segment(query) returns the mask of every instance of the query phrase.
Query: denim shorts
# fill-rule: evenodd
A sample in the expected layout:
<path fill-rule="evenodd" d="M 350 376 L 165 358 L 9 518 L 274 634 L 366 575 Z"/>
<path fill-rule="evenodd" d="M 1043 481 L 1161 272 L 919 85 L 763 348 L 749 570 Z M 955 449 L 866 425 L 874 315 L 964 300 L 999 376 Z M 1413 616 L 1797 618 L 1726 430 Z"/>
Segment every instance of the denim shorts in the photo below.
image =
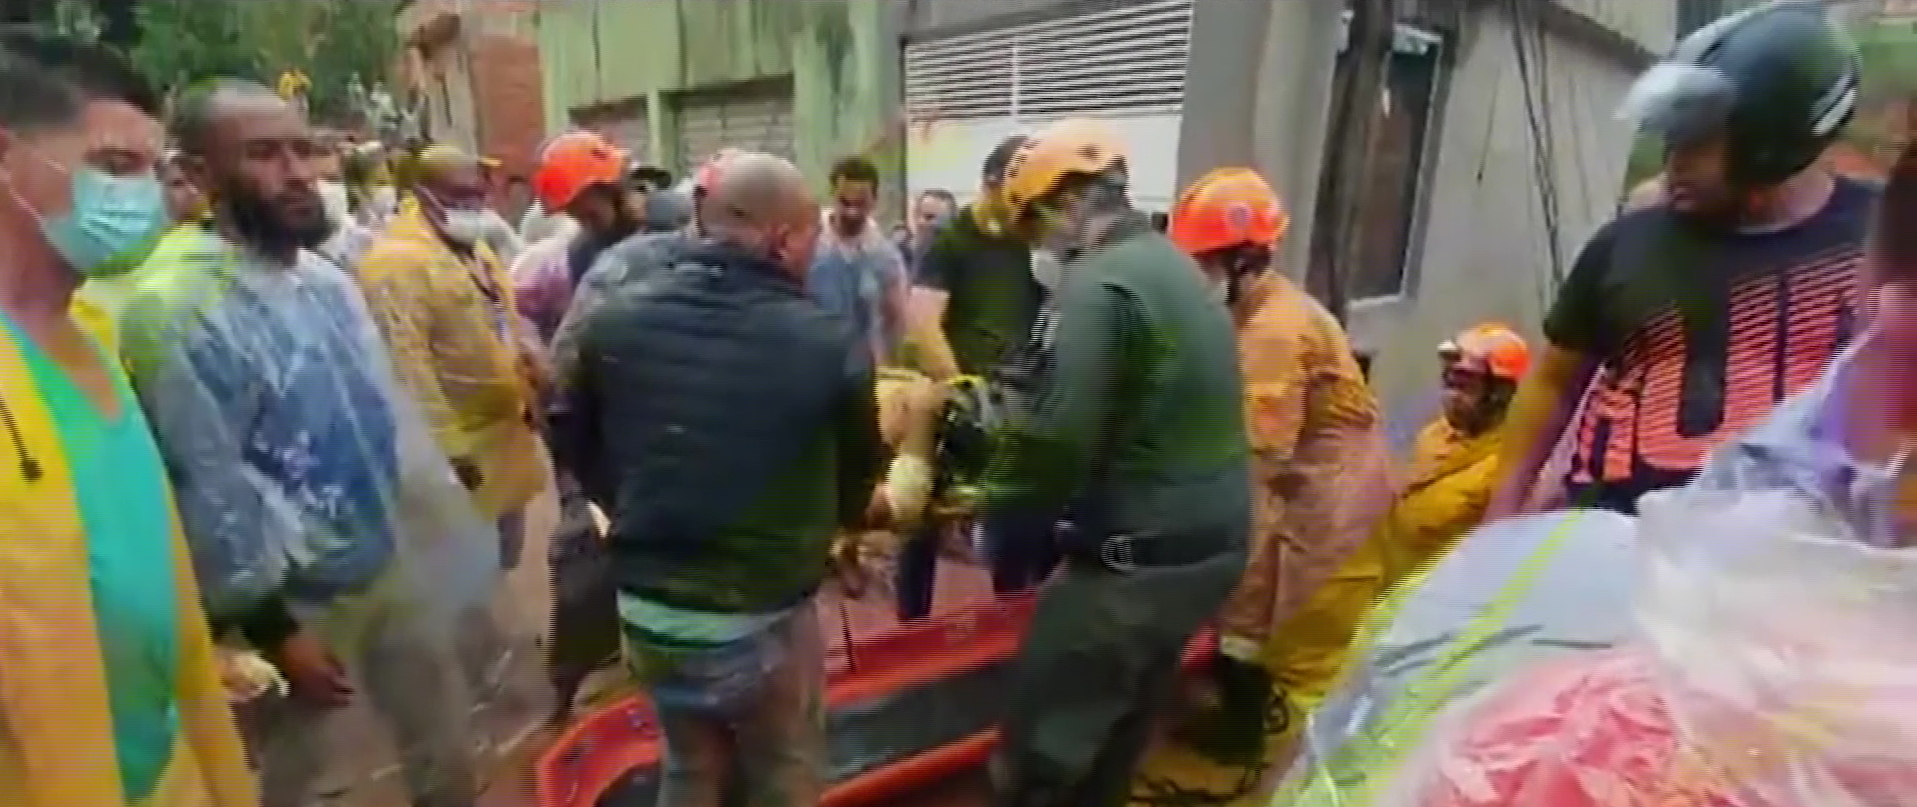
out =
<path fill-rule="evenodd" d="M 765 628 L 733 641 L 713 645 L 669 644 L 642 636 L 630 626 L 626 626 L 625 637 L 634 674 L 660 707 L 695 711 L 721 716 L 734 715 L 752 707 L 762 693 L 766 682 L 790 659 L 793 614 L 789 614 Z"/>

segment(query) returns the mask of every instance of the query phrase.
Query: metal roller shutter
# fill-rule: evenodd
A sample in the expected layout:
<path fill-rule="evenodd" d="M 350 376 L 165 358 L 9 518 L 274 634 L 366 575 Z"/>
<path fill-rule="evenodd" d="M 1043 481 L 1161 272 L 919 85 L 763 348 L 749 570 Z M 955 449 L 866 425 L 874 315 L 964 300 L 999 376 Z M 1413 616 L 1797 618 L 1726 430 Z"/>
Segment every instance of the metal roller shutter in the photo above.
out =
<path fill-rule="evenodd" d="M 794 155 L 793 109 L 789 82 L 772 87 L 756 87 L 725 92 L 689 93 L 680 97 L 678 109 L 679 171 L 689 172 L 718 150 L 728 147 L 763 151 L 792 159 Z"/>
<path fill-rule="evenodd" d="M 945 120 L 1010 116 L 1022 118 L 1090 114 L 1124 114 L 1177 113 L 1182 107 L 1190 42 L 1192 0 L 1149 0 L 1098 11 L 983 32 L 908 44 L 905 53 L 907 106 L 915 117 Z"/>
<path fill-rule="evenodd" d="M 576 124 L 595 131 L 622 148 L 627 149 L 642 163 L 656 163 L 658 159 L 651 140 L 647 103 L 640 98 L 625 101 L 581 108 L 574 111 L 573 118 Z"/>
<path fill-rule="evenodd" d="M 975 187 L 981 160 L 999 139 L 1061 117 L 1087 115 L 1110 119 L 1131 144 L 1134 201 L 1148 209 L 1167 209 L 1175 192 L 1177 140 L 1185 88 L 1193 0 L 1143 0 L 1101 10 L 975 33 L 907 44 L 904 54 L 905 91 L 910 127 L 907 144 L 908 185 L 913 192 L 940 187 L 965 196 Z"/>
<path fill-rule="evenodd" d="M 600 131 L 610 140 L 629 151 L 641 163 L 656 163 L 657 158 L 651 147 L 649 121 L 642 111 L 639 115 L 604 122 L 600 126 Z"/>

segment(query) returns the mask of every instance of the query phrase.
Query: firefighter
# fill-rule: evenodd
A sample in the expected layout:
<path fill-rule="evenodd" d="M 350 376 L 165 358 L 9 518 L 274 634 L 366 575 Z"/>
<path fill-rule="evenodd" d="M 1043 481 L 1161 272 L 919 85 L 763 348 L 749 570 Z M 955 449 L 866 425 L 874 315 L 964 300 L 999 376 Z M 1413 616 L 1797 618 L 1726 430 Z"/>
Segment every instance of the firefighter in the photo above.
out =
<path fill-rule="evenodd" d="M 1263 772 L 1283 763 L 1285 731 L 1329 689 L 1356 624 L 1381 587 L 1384 570 L 1378 547 L 1368 539 L 1389 487 L 1389 464 L 1378 406 L 1342 328 L 1324 307 L 1272 267 L 1275 250 L 1288 230 L 1288 214 L 1270 186 L 1253 170 L 1226 167 L 1204 176 L 1185 192 L 1170 214 L 1169 238 L 1197 261 L 1216 298 L 1228 308 L 1237 327 L 1245 416 L 1252 455 L 1252 539 L 1249 568 L 1220 615 L 1220 645 L 1196 711 L 1177 741 L 1160 748 L 1141 775 L 1134 804 L 1249 804 L 1258 797 Z"/>
<path fill-rule="evenodd" d="M 1014 232 L 1037 250 L 1058 253 L 1066 263 L 1055 328 L 1034 346 L 1034 403 L 1011 413 L 981 490 L 987 515 L 1014 513 L 1055 518 L 1070 510 L 1073 525 L 1059 537 L 1067 560 L 1046 585 L 1018 656 L 993 775 L 1003 807 L 1111 807 L 1125 802 L 1133 774 L 1176 677 L 1182 652 L 1201 625 L 1215 614 L 1244 569 L 1251 498 L 1237 351 L 1230 319 L 1192 264 L 1129 203 L 1125 148 L 1108 125 L 1087 119 L 1057 122 L 1022 146 L 1012 161 L 1004 192 Z"/>
<path fill-rule="evenodd" d="M 1379 543 L 1388 554 L 1387 586 L 1413 576 L 1442 557 L 1453 544 L 1481 521 L 1497 481 L 1501 428 L 1518 384 L 1530 364 L 1530 349 L 1524 339 L 1506 326 L 1486 323 L 1467 330 L 1439 347 L 1442 372 L 1443 412 L 1419 433 L 1397 500 L 1380 526 Z"/>

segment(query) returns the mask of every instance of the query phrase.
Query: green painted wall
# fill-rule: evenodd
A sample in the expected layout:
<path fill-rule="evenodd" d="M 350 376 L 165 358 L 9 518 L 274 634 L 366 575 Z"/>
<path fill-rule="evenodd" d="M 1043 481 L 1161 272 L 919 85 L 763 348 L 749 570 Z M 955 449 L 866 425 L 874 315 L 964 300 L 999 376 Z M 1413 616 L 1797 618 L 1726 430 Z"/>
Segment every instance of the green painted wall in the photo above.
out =
<path fill-rule="evenodd" d="M 585 105 L 649 97 L 653 140 L 667 162 L 676 158 L 670 100 L 674 92 L 719 87 L 742 81 L 792 76 L 795 148 L 798 165 L 822 184 L 832 161 L 845 153 L 883 146 L 883 135 L 896 127 L 898 40 L 888 25 L 887 0 L 550 0 L 540 5 L 537 27 L 545 73 L 546 122 L 551 132 L 561 131 L 570 124 L 570 111 Z M 880 155 L 882 166 L 891 164 L 891 155 Z"/>

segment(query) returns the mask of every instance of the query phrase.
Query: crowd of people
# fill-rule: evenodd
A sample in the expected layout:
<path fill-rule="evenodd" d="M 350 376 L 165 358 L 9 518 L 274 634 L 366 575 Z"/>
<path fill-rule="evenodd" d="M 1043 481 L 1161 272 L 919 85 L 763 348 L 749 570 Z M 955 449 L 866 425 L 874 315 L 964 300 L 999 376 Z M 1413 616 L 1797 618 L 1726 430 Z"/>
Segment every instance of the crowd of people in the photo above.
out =
<path fill-rule="evenodd" d="M 851 546 L 888 534 L 898 619 L 925 619 L 950 546 L 972 547 L 1000 595 L 1038 592 L 1004 695 L 990 779 L 1002 807 L 1267 804 L 1316 709 L 1350 668 L 1355 641 L 1480 525 L 1565 503 L 1632 514 L 1646 493 L 1690 485 L 1717 450 L 1846 459 L 1817 467 L 1900 481 L 1910 438 L 1911 247 L 1897 223 L 1917 185 L 1917 157 L 1905 156 L 1884 190 L 1830 174 L 1816 160 L 1855 111 L 1857 56 L 1816 7 L 1781 1 L 1731 16 L 1692 35 L 1634 88 L 1628 107 L 1669 145 L 1662 182 L 1592 236 L 1550 309 L 1538 350 L 1506 324 L 1471 325 L 1434 351 L 1443 406 L 1404 459 L 1390 455 L 1382 412 L 1341 324 L 1276 265 L 1291 219 L 1265 177 L 1224 167 L 1191 183 L 1162 224 L 1130 203 L 1129 143 L 1099 120 L 1070 118 L 1007 139 L 986 155 L 969 204 L 944 189 L 917 194 L 898 229 L 881 225 L 882 172 L 864 156 L 840 159 L 820 183 L 768 152 L 724 149 L 680 181 L 589 130 L 555 136 L 523 179 L 451 144 L 417 144 L 392 164 L 315 129 L 300 105 L 244 79 L 202 80 L 169 104 L 115 52 L 43 32 L 0 31 L 0 421 L 11 460 L 0 481 L 0 803 L 25 807 L 300 807 L 338 793 L 334 759 L 361 752 L 337 724 L 364 695 L 418 807 L 474 807 L 531 723 L 568 719 L 579 666 L 552 662 L 551 686 L 526 687 L 524 626 L 501 580 L 524 561 L 530 505 L 553 490 L 561 513 L 551 557 L 594 557 L 608 590 L 579 613 L 560 606 L 549 642 L 592 629 L 647 695 L 663 735 L 660 805 L 818 805 L 830 782 L 818 599 Z M 1892 491 L 1832 493 L 1839 510 L 1882 547 L 1908 543 L 1909 498 Z M 1199 681 L 1181 681 L 1181 660 L 1208 627 L 1216 634 Z M 982 454 L 961 456 L 957 408 L 970 412 Z M 1781 403 L 1815 385 L 1818 413 Z"/>

